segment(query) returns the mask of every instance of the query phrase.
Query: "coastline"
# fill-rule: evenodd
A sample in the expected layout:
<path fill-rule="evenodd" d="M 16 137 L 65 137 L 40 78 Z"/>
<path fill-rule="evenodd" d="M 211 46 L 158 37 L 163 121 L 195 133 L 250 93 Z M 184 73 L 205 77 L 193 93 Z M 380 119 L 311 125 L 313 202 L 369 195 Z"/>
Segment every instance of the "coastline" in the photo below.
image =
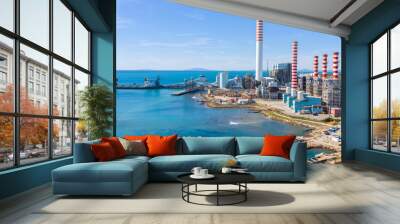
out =
<path fill-rule="evenodd" d="M 231 104 L 220 104 L 213 101 L 213 97 L 211 97 L 206 94 L 198 94 L 203 99 L 202 101 L 208 108 L 227 109 L 238 108 L 249 109 L 251 112 L 263 114 L 265 118 L 282 122 L 295 126 L 299 126 L 307 128 L 307 130 L 303 136 L 298 137 L 298 139 L 307 143 L 307 148 L 319 148 L 333 151 L 327 155 L 318 155 L 319 161 L 327 161 L 331 163 L 336 163 L 341 162 L 341 157 L 340 153 L 341 149 L 341 145 L 339 142 L 335 142 L 323 133 L 327 129 L 338 126 L 340 123 L 339 119 L 312 120 L 304 117 L 294 116 L 272 106 L 265 100 L 260 101 L 256 100 L 254 103 L 245 105 Z"/>

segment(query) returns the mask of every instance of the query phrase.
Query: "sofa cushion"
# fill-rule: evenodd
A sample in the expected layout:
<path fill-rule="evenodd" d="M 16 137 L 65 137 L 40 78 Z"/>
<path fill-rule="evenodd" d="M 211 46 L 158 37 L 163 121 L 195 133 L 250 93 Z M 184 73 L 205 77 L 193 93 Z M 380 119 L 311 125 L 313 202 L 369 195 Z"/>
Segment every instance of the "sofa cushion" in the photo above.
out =
<path fill-rule="evenodd" d="M 292 145 L 296 138 L 296 136 L 292 135 L 283 136 L 265 135 L 264 140 L 264 144 L 262 149 L 260 155 L 265 156 L 278 156 L 283 157 L 287 159 L 290 159 L 290 150 Z"/>
<path fill-rule="evenodd" d="M 91 149 L 96 159 L 96 161 L 100 161 L 101 162 L 113 160 L 119 158 L 116 154 L 115 150 L 114 150 L 112 145 L 108 142 L 104 142 L 97 144 L 93 144 L 91 145 Z"/>
<path fill-rule="evenodd" d="M 94 140 L 92 141 L 76 143 L 75 144 L 73 156 L 73 162 L 76 163 L 94 162 L 97 160 L 96 159 L 92 151 L 91 150 L 91 145 L 94 144 L 98 144 L 102 141 L 98 140 Z"/>
<path fill-rule="evenodd" d="M 264 143 L 264 138 L 262 137 L 237 137 L 236 139 L 237 143 L 236 150 L 236 155 L 251 154 L 258 154 L 260 153 Z"/>
<path fill-rule="evenodd" d="M 153 135 L 148 137 L 146 141 L 148 149 L 148 156 L 154 157 L 155 156 L 174 155 L 177 153 L 176 146 L 177 139 L 177 135 L 165 136 L 157 136 Z"/>
<path fill-rule="evenodd" d="M 127 154 L 125 150 L 118 137 L 104 137 L 101 139 L 102 143 L 104 142 L 108 142 L 112 147 L 114 151 L 117 158 L 121 158 L 126 156 Z"/>
<path fill-rule="evenodd" d="M 80 163 L 72 164 L 57 168 L 52 173 L 53 177 L 53 181 L 62 182 L 128 182 L 132 181 L 132 177 L 135 172 L 147 172 L 147 164 L 145 161 L 138 159 L 121 159 L 123 160 L 118 160 L 106 162 L 102 162 Z"/>
<path fill-rule="evenodd" d="M 231 159 L 236 159 L 230 155 L 219 155 L 213 154 L 211 155 L 184 155 L 164 156 L 154 157 L 149 160 L 149 170 L 154 172 L 155 171 L 172 172 L 170 171 L 179 172 L 191 172 L 192 167 L 202 167 L 208 169 L 213 172 L 219 171 L 227 162 L 227 161 Z"/>
<path fill-rule="evenodd" d="M 205 154 L 219 154 L 234 155 L 235 151 L 235 142 L 233 137 L 182 137 L 182 154 L 194 155 Z"/>
<path fill-rule="evenodd" d="M 249 155 L 239 155 L 235 157 L 238 161 L 241 168 L 247 168 L 249 172 L 292 172 L 293 170 L 293 164 L 291 160 L 286 159 L 282 157 L 272 156 Z"/>

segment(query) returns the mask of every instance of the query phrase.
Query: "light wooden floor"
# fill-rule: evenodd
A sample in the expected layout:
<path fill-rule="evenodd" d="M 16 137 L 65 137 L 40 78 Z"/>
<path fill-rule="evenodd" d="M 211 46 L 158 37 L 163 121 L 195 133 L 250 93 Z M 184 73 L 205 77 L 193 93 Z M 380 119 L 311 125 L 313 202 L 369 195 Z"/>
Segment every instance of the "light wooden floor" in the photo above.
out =
<path fill-rule="evenodd" d="M 37 214 L 33 213 L 37 207 L 53 200 L 49 186 L 44 186 L 13 198 L 0 202 L 0 223 L 27 223 L 31 224 L 70 223 L 79 223 L 90 224 L 94 223 L 115 224 L 127 224 L 131 223 L 146 224 L 178 224 L 182 223 L 197 224 L 218 224 L 223 223 L 236 224 L 240 223 L 251 224 L 268 223 L 272 224 L 277 223 L 302 223 L 306 224 L 321 223 L 359 223 L 400 224 L 400 175 L 392 173 L 360 164 L 350 163 L 351 164 L 333 165 L 313 165 L 309 169 L 309 173 L 308 182 L 316 183 L 333 192 L 345 200 L 350 202 L 355 201 L 363 201 L 367 206 L 363 208 L 361 213 L 353 214 L 150 214 Z"/>

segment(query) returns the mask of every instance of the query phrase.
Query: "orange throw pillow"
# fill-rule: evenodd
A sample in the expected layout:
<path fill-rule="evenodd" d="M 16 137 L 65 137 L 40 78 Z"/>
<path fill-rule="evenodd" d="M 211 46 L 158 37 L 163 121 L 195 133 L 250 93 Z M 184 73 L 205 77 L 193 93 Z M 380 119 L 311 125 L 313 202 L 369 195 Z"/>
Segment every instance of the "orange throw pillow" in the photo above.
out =
<path fill-rule="evenodd" d="M 117 157 L 115 154 L 115 152 L 112 146 L 109 142 L 104 142 L 97 144 L 93 144 L 91 145 L 91 149 L 97 161 L 101 162 L 113 160 L 117 158 Z"/>
<path fill-rule="evenodd" d="M 146 136 L 124 136 L 124 139 L 131 141 L 136 141 L 140 140 L 141 141 L 146 142 L 146 141 L 148 137 L 149 136 L 144 135 Z"/>
<path fill-rule="evenodd" d="M 290 150 L 292 145 L 296 138 L 297 137 L 293 135 L 285 136 L 281 136 L 265 135 L 264 138 L 264 144 L 262 149 L 260 155 L 265 156 L 278 156 L 290 159 Z"/>
<path fill-rule="evenodd" d="M 176 147 L 177 135 L 167 136 L 159 136 L 151 135 L 153 136 L 148 136 L 147 140 L 148 152 L 148 156 L 152 157 L 166 155 L 176 155 Z"/>
<path fill-rule="evenodd" d="M 112 147 L 114 151 L 117 158 L 125 157 L 126 155 L 126 151 L 121 143 L 117 137 L 103 137 L 101 140 L 101 142 L 109 142 Z"/>

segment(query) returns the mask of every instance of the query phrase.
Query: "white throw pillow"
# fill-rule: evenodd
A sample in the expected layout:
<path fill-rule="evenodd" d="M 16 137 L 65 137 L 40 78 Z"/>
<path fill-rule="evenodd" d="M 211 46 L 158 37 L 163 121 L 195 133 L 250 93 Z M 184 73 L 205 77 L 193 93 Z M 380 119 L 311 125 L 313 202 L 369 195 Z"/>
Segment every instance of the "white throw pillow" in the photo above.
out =
<path fill-rule="evenodd" d="M 146 156 L 147 154 L 147 150 L 145 145 L 143 141 L 139 140 L 130 141 L 123 138 L 119 138 L 120 141 L 127 154 L 127 155 L 131 155 Z"/>

